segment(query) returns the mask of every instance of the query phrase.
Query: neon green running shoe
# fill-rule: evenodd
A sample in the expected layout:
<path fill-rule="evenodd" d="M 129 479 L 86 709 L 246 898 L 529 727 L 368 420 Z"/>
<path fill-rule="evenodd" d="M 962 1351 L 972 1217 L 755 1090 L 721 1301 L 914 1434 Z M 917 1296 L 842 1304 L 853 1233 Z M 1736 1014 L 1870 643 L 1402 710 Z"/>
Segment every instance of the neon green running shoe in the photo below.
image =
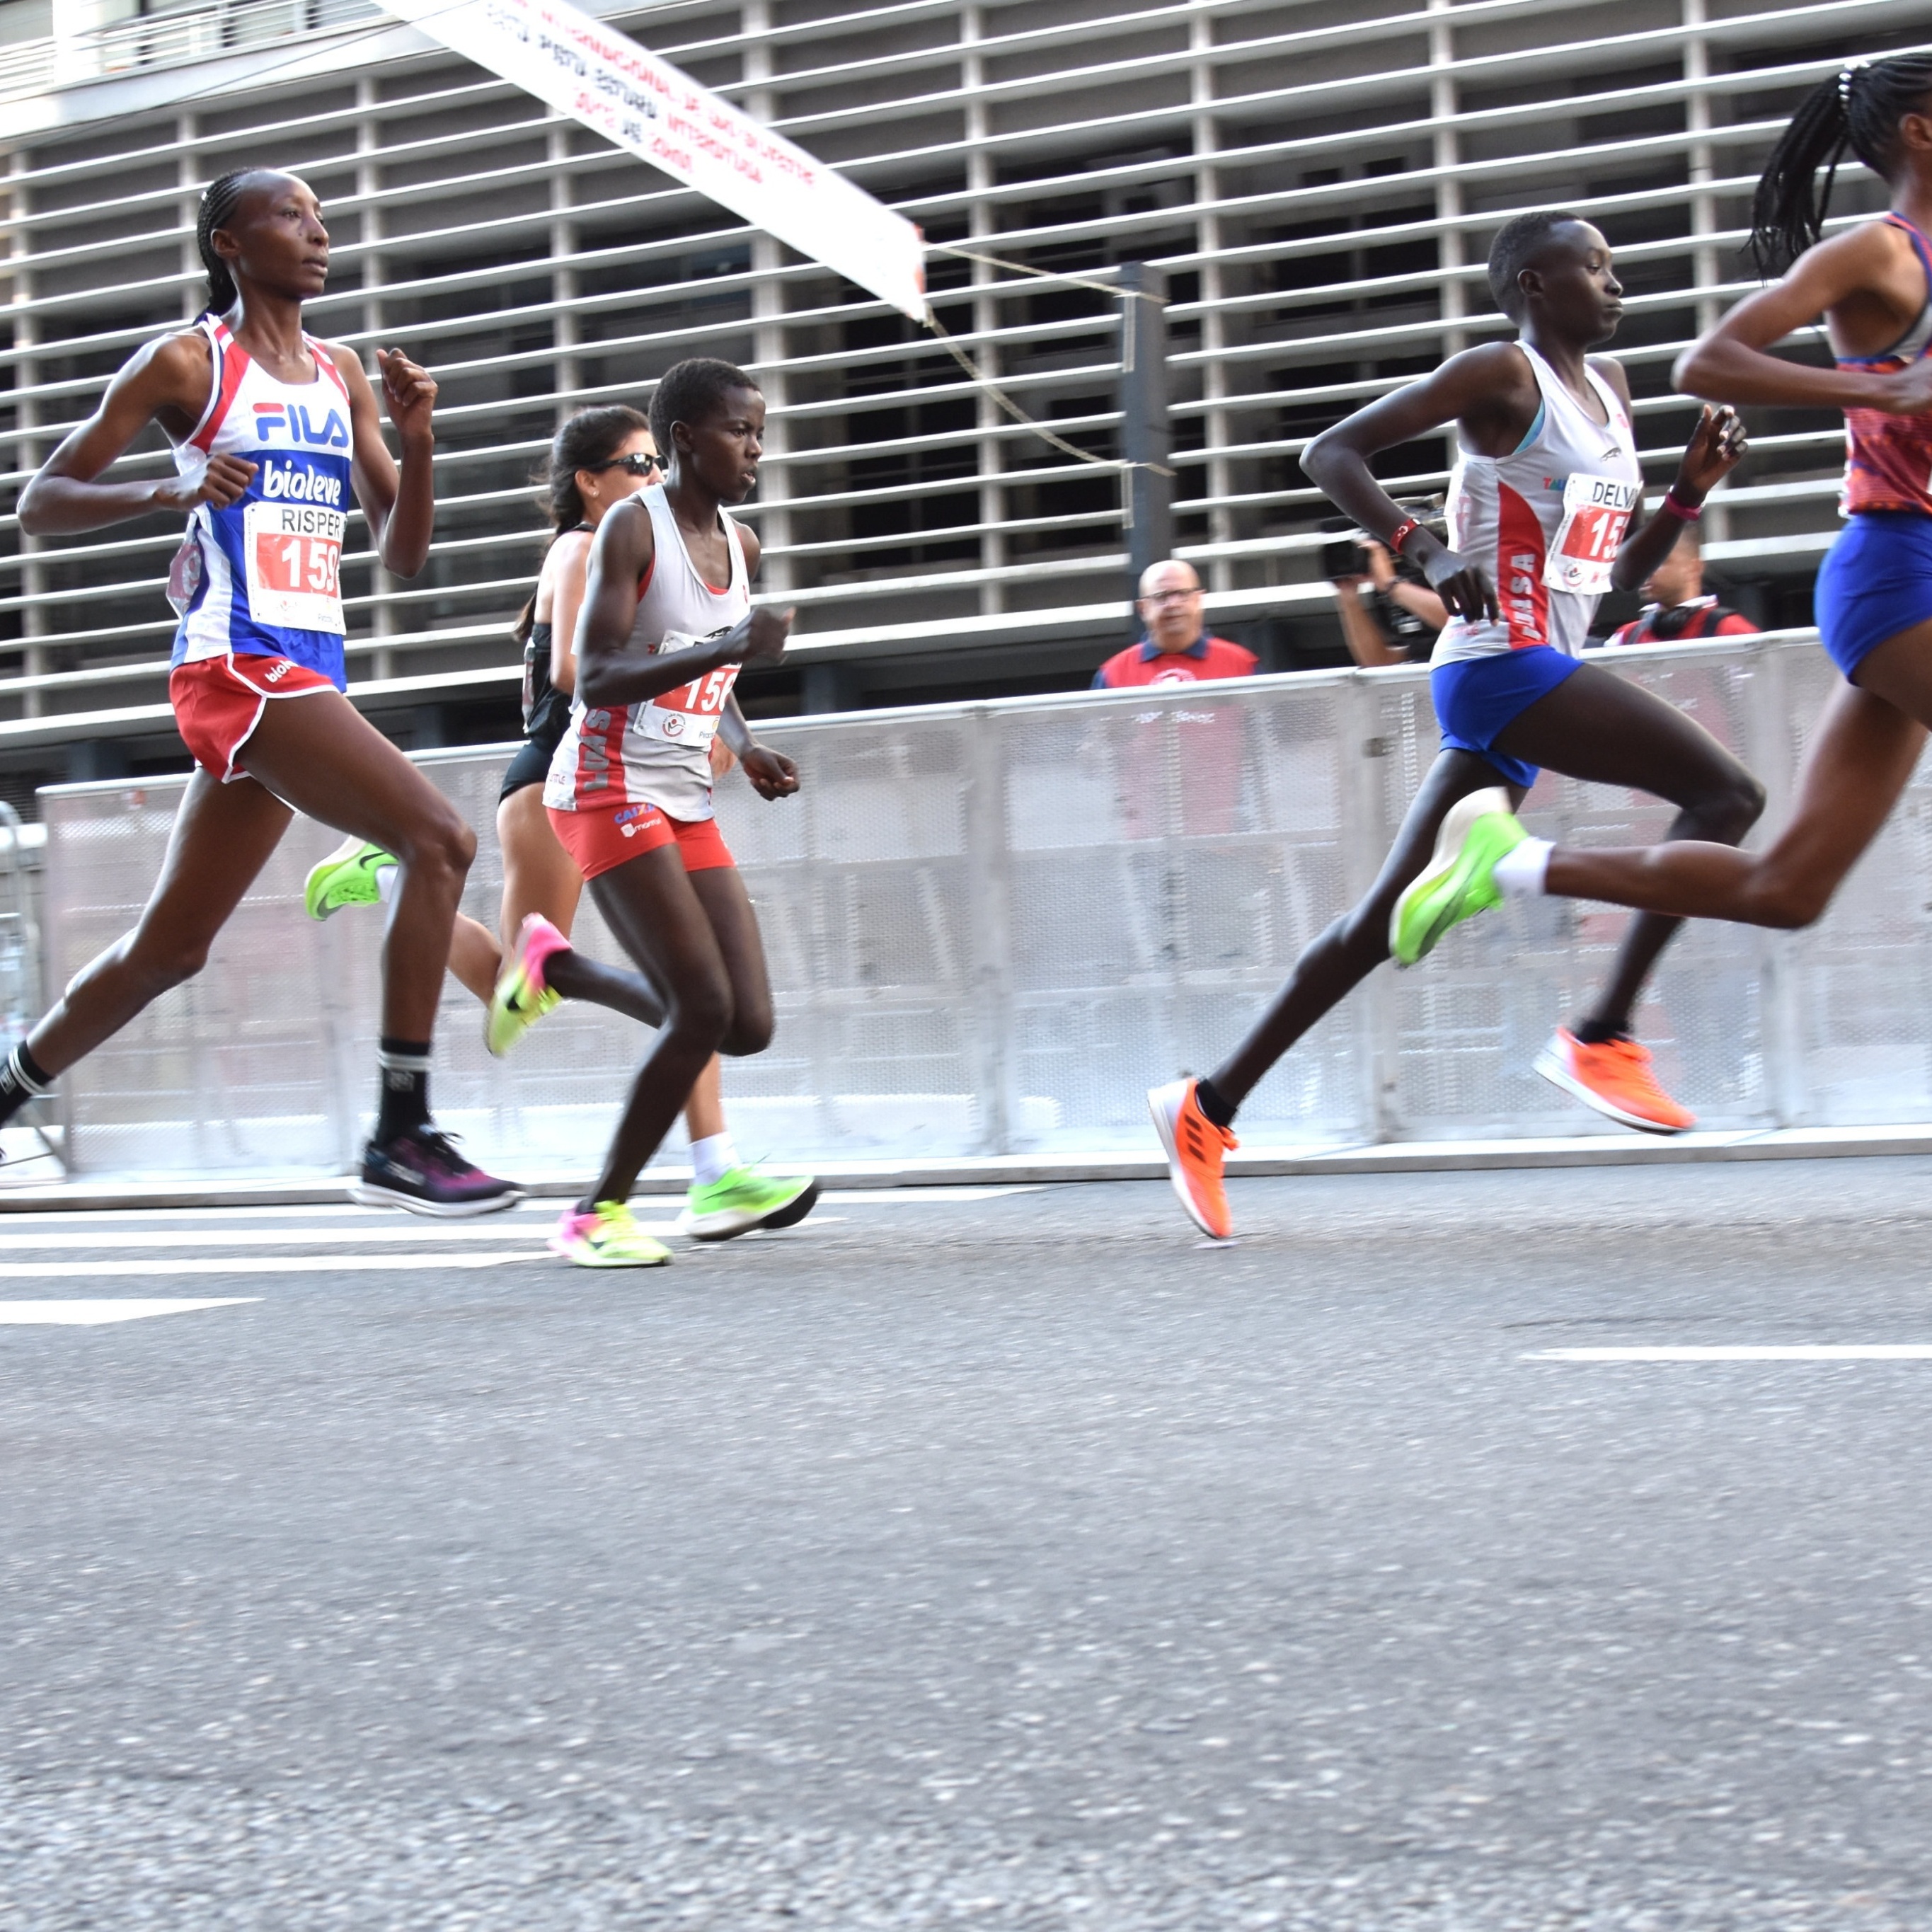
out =
<path fill-rule="evenodd" d="M 674 1258 L 670 1250 L 644 1233 L 638 1225 L 627 1204 L 603 1201 L 586 1213 L 574 1206 L 565 1210 L 548 1243 L 549 1249 L 579 1267 L 604 1268 L 654 1267 L 669 1264 Z"/>
<path fill-rule="evenodd" d="M 694 1184 L 688 1190 L 687 1205 L 679 1217 L 679 1231 L 699 1241 L 722 1241 L 758 1228 L 777 1228 L 794 1226 L 808 1215 L 818 1196 L 820 1185 L 814 1176 L 771 1176 L 752 1166 L 740 1165 L 728 1170 L 717 1181 L 705 1185 Z"/>
<path fill-rule="evenodd" d="M 304 907 L 308 917 L 322 922 L 344 907 L 377 904 L 381 898 L 377 876 L 384 868 L 395 868 L 398 861 L 385 849 L 352 835 L 308 873 L 304 888 Z"/>
<path fill-rule="evenodd" d="M 532 914 L 523 920 L 509 958 L 494 986 L 485 1018 L 485 1040 L 489 1052 L 497 1057 L 505 1056 L 534 1024 L 562 1002 L 562 995 L 548 986 L 544 976 L 545 963 L 554 953 L 568 949 L 569 942 L 559 929 L 539 914 Z"/>
<path fill-rule="evenodd" d="M 1522 841 L 1527 832 L 1511 809 L 1508 792 L 1496 787 L 1474 793 L 1453 806 L 1441 827 L 1430 864 L 1398 898 L 1390 917 L 1390 949 L 1398 966 L 1410 967 L 1426 956 L 1452 926 L 1500 903 L 1502 896 L 1492 877 L 1496 862 Z"/>

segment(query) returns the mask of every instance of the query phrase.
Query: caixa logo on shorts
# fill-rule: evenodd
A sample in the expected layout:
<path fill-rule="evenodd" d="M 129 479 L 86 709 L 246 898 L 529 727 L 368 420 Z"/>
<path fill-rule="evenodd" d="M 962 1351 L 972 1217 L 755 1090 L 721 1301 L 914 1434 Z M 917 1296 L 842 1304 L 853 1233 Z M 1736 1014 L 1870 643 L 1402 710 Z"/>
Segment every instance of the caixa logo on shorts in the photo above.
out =
<path fill-rule="evenodd" d="M 646 803 L 627 807 L 614 814 L 612 822 L 626 838 L 634 838 L 640 829 L 647 828 L 657 816 L 656 807 Z"/>

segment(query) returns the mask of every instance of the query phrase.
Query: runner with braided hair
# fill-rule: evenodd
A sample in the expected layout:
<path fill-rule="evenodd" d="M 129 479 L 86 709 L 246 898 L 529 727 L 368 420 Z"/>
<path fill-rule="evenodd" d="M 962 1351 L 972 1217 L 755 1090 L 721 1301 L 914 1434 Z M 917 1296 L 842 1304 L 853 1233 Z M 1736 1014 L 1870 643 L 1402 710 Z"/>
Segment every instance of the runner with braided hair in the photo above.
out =
<path fill-rule="evenodd" d="M 1932 722 L 1932 53 L 1850 63 L 1808 93 L 1776 147 L 1756 191 L 1751 248 L 1762 272 L 1782 278 L 1742 302 L 1678 359 L 1675 380 L 1690 393 L 1741 404 L 1844 410 L 1848 452 L 1841 508 L 1847 523 L 1821 566 L 1814 599 L 1822 644 L 1845 678 L 1814 734 L 1790 820 L 1765 850 L 1748 853 L 1694 840 L 1636 850 L 1571 850 L 1527 837 L 1510 814 L 1478 820 L 1441 871 L 1408 894 L 1396 914 L 1396 938 L 1419 956 L 1449 926 L 1507 895 L 1584 898 L 1653 912 L 1792 928 L 1813 923 L 1884 824 L 1910 778 Z M 1848 152 L 1891 186 L 1888 212 L 1822 239 L 1837 170 Z M 1823 318 L 1835 365 L 1821 368 L 1771 353 L 1776 344 Z"/>
<path fill-rule="evenodd" d="M 427 1086 L 430 1043 L 458 898 L 475 850 L 474 836 L 441 793 L 346 700 L 340 561 L 352 492 L 384 568 L 406 579 L 422 570 L 433 533 L 433 379 L 399 350 L 376 350 L 384 406 L 402 446 L 400 467 L 384 441 L 374 390 L 353 351 L 304 332 L 302 306 L 323 290 L 330 242 L 315 194 L 292 175 L 250 168 L 221 177 L 204 191 L 196 226 L 210 306 L 196 324 L 148 343 L 116 375 L 94 413 L 62 442 L 20 496 L 21 527 L 34 536 L 78 535 L 163 510 L 188 512 L 188 530 L 170 574 L 169 596 L 179 616 L 169 688 L 179 730 L 196 761 L 158 880 L 135 928 L 83 969 L 0 1072 L 0 1121 L 205 963 L 208 949 L 300 811 L 395 853 L 401 875 L 385 949 L 379 1113 L 351 1196 L 433 1216 L 467 1216 L 511 1206 L 520 1191 L 470 1164 L 431 1123 Z M 161 481 L 110 480 L 106 472 L 152 422 L 173 444 L 176 473 Z"/>

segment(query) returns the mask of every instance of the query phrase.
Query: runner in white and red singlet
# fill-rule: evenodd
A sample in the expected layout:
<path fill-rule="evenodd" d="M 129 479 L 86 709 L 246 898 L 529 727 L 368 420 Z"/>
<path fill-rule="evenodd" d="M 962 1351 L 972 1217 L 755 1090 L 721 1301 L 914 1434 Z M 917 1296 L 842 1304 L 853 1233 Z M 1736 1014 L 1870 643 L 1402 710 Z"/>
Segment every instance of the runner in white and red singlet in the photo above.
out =
<path fill-rule="evenodd" d="M 1644 522 L 1628 380 L 1615 360 L 1588 352 L 1615 334 L 1622 306 L 1608 243 L 1593 225 L 1567 214 L 1542 212 L 1514 218 L 1497 233 L 1487 264 L 1491 292 L 1520 335 L 1458 353 L 1434 374 L 1371 404 L 1316 439 L 1302 458 L 1306 470 L 1364 531 L 1419 562 L 1451 616 L 1434 650 L 1431 688 L 1443 742 L 1370 893 L 1308 946 L 1268 1010 L 1213 1075 L 1154 1089 L 1148 1100 L 1177 1193 L 1196 1224 L 1217 1238 L 1232 1232 L 1222 1176 L 1236 1108 L 1276 1061 L 1384 959 L 1414 960 L 1391 931 L 1391 913 L 1410 882 L 1434 877 L 1470 818 L 1521 800 L 1544 765 L 1567 775 L 1649 792 L 1681 808 L 1668 836 L 1739 840 L 1762 809 L 1762 788 L 1710 734 L 1654 694 L 1577 657 L 1600 594 L 1642 582 L 1743 452 L 1742 432 L 1730 411 L 1704 410 L 1661 508 Z M 1660 1087 L 1630 1028 L 1638 994 L 1676 922 L 1648 917 L 1631 924 L 1610 980 L 1587 1018 L 1558 1031 L 1534 1063 L 1538 1071 L 1610 1118 L 1647 1132 L 1678 1132 L 1693 1120 Z M 1394 502 L 1370 470 L 1373 455 L 1420 439 L 1454 422 L 1458 442 L 1446 545 Z"/>
<path fill-rule="evenodd" d="M 596 532 L 577 640 L 576 688 L 570 725 L 553 759 L 544 796 L 551 822 L 614 935 L 666 1001 L 668 1021 L 637 1079 L 602 1172 L 586 1197 L 562 1216 L 551 1246 L 579 1266 L 644 1266 L 669 1261 L 670 1252 L 638 1228 L 626 1204 L 638 1174 L 659 1144 L 712 1054 L 754 1054 L 770 1042 L 772 1002 L 756 915 L 714 818 L 710 752 L 741 664 L 782 658 L 790 614 L 751 610 L 750 584 L 759 559 L 758 539 L 726 512 L 755 487 L 765 414 L 764 398 L 750 376 L 729 364 L 700 358 L 668 370 L 651 400 L 651 430 L 670 464 L 664 488 L 642 490 L 613 506 Z M 745 773 L 760 795 L 773 800 L 797 790 L 796 767 L 783 755 L 748 740 L 740 753 Z"/>
<path fill-rule="evenodd" d="M 347 512 L 359 505 L 384 568 L 406 579 L 426 562 L 432 532 L 432 379 L 398 350 L 378 350 L 384 400 L 403 447 L 400 470 L 384 442 L 374 391 L 354 352 L 303 332 L 302 302 L 320 294 L 328 271 L 328 236 L 314 194 L 293 176 L 252 169 L 218 179 L 202 196 L 197 239 L 210 286 L 210 310 L 196 325 L 147 344 L 116 376 L 97 412 L 62 442 L 21 495 L 21 526 L 33 535 L 74 536 L 166 509 L 190 513 L 168 587 L 179 615 L 170 686 L 178 725 L 196 764 L 155 890 L 135 928 L 82 970 L 0 1071 L 0 1121 L 122 1028 L 158 994 L 200 970 L 213 940 L 278 845 L 296 810 L 381 844 L 398 855 L 403 874 L 385 954 L 379 1112 L 352 1196 L 437 1216 L 472 1215 L 512 1205 L 520 1191 L 475 1168 L 432 1124 L 427 1092 L 430 1042 L 456 909 L 475 838 L 444 796 L 346 701 L 340 562 Z M 173 444 L 177 476 L 162 482 L 108 480 L 105 473 L 152 422 Z"/>
<path fill-rule="evenodd" d="M 1762 851 L 1742 852 L 1695 840 L 1648 849 L 1552 848 L 1502 813 L 1472 823 L 1438 896 L 1438 930 L 1508 895 L 1584 898 L 1673 916 L 1703 916 L 1790 929 L 1812 923 L 1885 824 L 1917 767 L 1932 718 L 1932 54 L 1911 53 L 1851 63 L 1808 93 L 1771 155 L 1754 197 L 1752 247 L 1761 269 L 1780 278 L 1744 299 L 1680 358 L 1674 376 L 1690 392 L 1750 406 L 1842 409 L 1847 426 L 1842 531 L 1821 565 L 1814 598 L 1822 645 L 1844 679 L 1810 739 L 1790 819 Z M 1822 239 L 1832 181 L 1848 152 L 1888 184 L 1889 212 Z M 1831 368 L 1774 353 L 1778 345 L 1822 320 L 1834 352 Z"/>

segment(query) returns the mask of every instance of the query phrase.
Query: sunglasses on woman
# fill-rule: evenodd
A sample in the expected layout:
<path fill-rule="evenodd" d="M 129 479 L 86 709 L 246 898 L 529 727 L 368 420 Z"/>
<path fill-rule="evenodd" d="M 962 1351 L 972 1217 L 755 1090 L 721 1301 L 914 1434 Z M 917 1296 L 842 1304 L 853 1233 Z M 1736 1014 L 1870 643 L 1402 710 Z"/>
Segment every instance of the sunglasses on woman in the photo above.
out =
<path fill-rule="evenodd" d="M 648 476 L 654 470 L 665 467 L 662 457 L 655 452 L 633 452 L 612 458 L 593 466 L 596 472 L 619 468 L 633 476 Z"/>

